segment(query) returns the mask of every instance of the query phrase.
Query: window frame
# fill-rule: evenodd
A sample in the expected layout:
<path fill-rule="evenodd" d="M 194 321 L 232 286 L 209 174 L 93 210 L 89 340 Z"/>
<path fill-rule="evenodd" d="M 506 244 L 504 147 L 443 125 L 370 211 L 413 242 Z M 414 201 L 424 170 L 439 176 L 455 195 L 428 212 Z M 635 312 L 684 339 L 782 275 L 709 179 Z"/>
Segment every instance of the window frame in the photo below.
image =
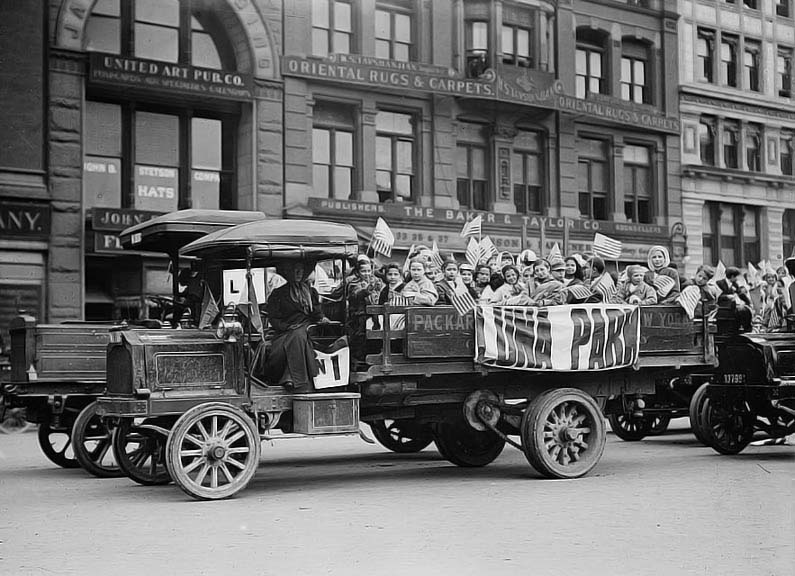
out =
<path fill-rule="evenodd" d="M 720 77 L 722 85 L 734 88 L 739 88 L 738 75 L 738 59 L 740 39 L 738 35 L 726 34 L 722 32 L 719 45 Z M 729 59 L 724 59 L 724 45 L 729 48 Z"/>
<path fill-rule="evenodd" d="M 795 130 L 785 130 L 780 131 L 779 142 L 779 166 L 783 175 L 791 176 L 795 176 Z M 785 149 L 787 153 L 785 155 Z"/>
<path fill-rule="evenodd" d="M 702 234 L 702 246 L 707 247 L 712 251 L 715 262 L 722 261 L 727 266 L 736 266 L 742 268 L 749 261 L 757 262 L 760 258 L 761 247 L 760 226 L 760 211 L 758 206 L 726 203 L 708 201 L 704 203 L 704 208 L 710 221 L 712 230 L 710 234 Z M 721 229 L 721 218 L 723 210 L 731 210 L 733 221 L 733 236 L 724 235 Z M 744 222 L 747 209 L 754 213 L 754 226 L 756 233 L 756 237 L 746 237 L 744 229 Z M 734 261 L 730 262 L 723 261 L 722 251 L 729 248 L 733 250 Z M 732 238 L 731 242 L 732 246 L 725 246 L 728 238 Z"/>
<path fill-rule="evenodd" d="M 520 68 L 535 68 L 534 39 L 533 29 L 516 23 L 503 21 L 501 29 L 501 40 L 504 39 L 506 29 L 510 30 L 512 41 L 511 61 L 506 60 L 505 43 L 501 42 L 500 62 L 504 65 L 509 66 L 514 66 Z M 528 37 L 527 46 L 528 51 L 526 56 L 519 55 L 518 50 L 518 38 L 520 32 L 527 32 Z M 522 58 L 526 59 L 524 63 L 519 62 Z"/>
<path fill-rule="evenodd" d="M 603 139 L 582 135 L 578 137 L 578 141 L 585 140 L 599 142 L 604 148 L 604 156 L 598 157 L 586 154 L 578 154 L 578 207 L 581 216 L 597 220 L 608 220 L 610 213 L 610 197 L 609 192 L 611 181 L 610 153 L 613 146 L 608 139 Z M 603 191 L 594 190 L 592 168 L 596 162 L 604 165 L 603 170 L 604 176 Z M 580 190 L 579 185 L 579 176 L 580 164 L 587 164 L 588 178 L 588 190 Z M 604 214 L 598 214 L 595 208 L 595 199 L 604 199 Z M 584 201 L 588 203 L 588 211 L 583 211 Z M 578 149 L 582 151 L 583 147 L 578 145 Z"/>
<path fill-rule="evenodd" d="M 402 6 L 388 2 L 377 2 L 375 9 L 375 18 L 379 11 L 387 13 L 389 16 L 390 27 L 389 38 L 380 38 L 374 30 L 377 54 L 378 41 L 387 42 L 389 46 L 389 57 L 386 59 L 410 62 L 416 60 L 416 26 L 414 10 L 409 7 Z M 410 28 L 409 33 L 410 38 L 408 44 L 401 42 L 396 39 L 396 32 L 397 28 L 396 19 L 397 14 L 409 17 L 409 24 Z M 407 46 L 407 60 L 402 60 L 395 57 L 395 47 L 397 44 Z"/>
<path fill-rule="evenodd" d="M 655 182 L 654 173 L 654 147 L 647 143 L 642 143 L 626 142 L 624 152 L 624 212 L 629 222 L 648 224 L 653 223 L 654 217 Z M 646 149 L 648 163 L 644 164 L 637 162 L 627 161 L 626 148 L 630 146 Z M 645 168 L 647 172 L 647 194 L 643 195 L 638 193 L 637 184 L 637 175 L 640 168 Z M 648 201 L 648 215 L 644 218 L 640 217 L 639 203 L 644 200 Z M 627 176 L 628 170 L 632 176 L 632 194 L 627 195 Z M 628 195 L 632 206 L 632 214 L 627 214 Z"/>
<path fill-rule="evenodd" d="M 760 72 L 762 65 L 761 61 L 762 57 L 761 42 L 750 39 L 744 39 L 743 44 L 743 88 L 757 93 L 761 91 Z M 749 56 L 751 60 L 750 66 L 748 60 Z"/>
<path fill-rule="evenodd" d="M 723 158 L 723 164 L 725 168 L 735 169 L 739 169 L 740 149 L 740 122 L 734 120 L 724 119 L 722 123 L 721 134 L 722 138 Z M 727 135 L 732 135 L 731 143 L 727 142 Z M 726 160 L 730 158 L 732 161 L 731 163 Z"/>
<path fill-rule="evenodd" d="M 390 201 L 394 202 L 415 203 L 418 197 L 418 192 L 417 188 L 419 164 L 419 127 L 418 114 L 412 111 L 394 109 L 385 106 L 376 112 L 376 144 L 379 138 L 390 138 L 390 190 L 382 190 L 376 187 L 380 202 Z M 398 171 L 398 147 L 399 142 L 411 142 L 412 150 L 412 172 L 408 174 L 411 190 L 409 198 L 397 195 L 397 181 L 399 176 L 407 174 Z M 401 133 L 378 130 L 378 112 L 397 114 L 409 116 L 412 130 L 410 137 Z M 383 169 L 378 168 L 376 161 L 376 177 Z M 384 197 L 388 192 L 391 197 Z M 399 197 L 407 199 L 398 201 Z"/>
<path fill-rule="evenodd" d="M 542 131 L 530 130 L 522 130 L 528 135 L 532 135 L 536 142 L 536 149 L 532 150 L 529 146 L 523 146 L 519 145 L 514 147 L 511 154 L 512 172 L 515 173 L 514 163 L 518 160 L 522 162 L 521 171 L 523 182 L 515 182 L 512 175 L 512 189 L 514 205 L 518 214 L 536 214 L 543 213 L 546 207 L 545 203 L 546 169 L 546 142 L 545 135 Z M 529 183 L 526 178 L 529 173 L 528 162 L 530 156 L 535 156 L 539 172 L 537 185 Z M 537 209 L 531 209 L 530 195 L 533 188 L 537 188 Z M 521 201 L 517 195 L 521 194 Z"/>
<path fill-rule="evenodd" d="M 484 143 L 480 143 L 465 141 L 460 141 L 456 143 L 456 196 L 459 203 L 460 207 L 473 210 L 488 211 L 492 199 L 490 171 L 490 158 L 488 146 Z M 483 179 L 475 179 L 473 172 L 474 161 L 472 157 L 474 148 L 481 151 L 484 159 L 485 165 L 482 170 L 486 177 Z M 458 155 L 461 150 L 466 151 L 466 169 L 467 173 L 466 178 L 461 178 L 458 173 Z M 483 202 L 479 203 L 475 202 L 475 182 L 483 182 Z M 466 202 L 462 202 L 461 185 L 466 182 Z"/>
<path fill-rule="evenodd" d="M 316 26 L 312 16 L 310 21 L 311 31 L 311 51 L 312 55 L 324 57 L 328 57 L 333 54 L 353 54 L 357 52 L 355 44 L 357 35 L 355 16 L 356 12 L 353 0 L 313 0 L 311 10 L 313 15 L 315 9 L 319 6 L 327 7 L 328 27 Z M 344 4 L 349 7 L 350 17 L 350 30 L 337 29 L 335 4 Z M 320 52 L 316 51 L 315 36 L 315 30 L 325 30 L 326 42 L 325 52 Z M 336 49 L 336 39 L 335 37 L 337 33 L 347 35 L 348 41 L 348 52 L 341 52 Z"/>
<path fill-rule="evenodd" d="M 715 84 L 715 65 L 716 33 L 714 30 L 701 27 L 697 27 L 697 43 L 696 54 L 697 62 L 701 63 L 700 70 L 701 74 L 698 80 L 712 84 Z M 702 41 L 705 47 L 703 51 L 701 50 Z"/>
<path fill-rule="evenodd" d="M 778 45 L 776 49 L 776 67 L 775 71 L 776 79 L 776 92 L 779 97 L 788 98 L 792 98 L 792 78 L 794 51 L 792 47 Z M 784 69 L 783 72 L 778 68 L 783 59 Z"/>
<path fill-rule="evenodd" d="M 711 166 L 717 166 L 716 158 L 717 122 L 715 118 L 703 116 L 699 120 L 699 126 L 697 134 L 698 138 L 699 155 L 702 165 Z M 709 134 L 708 143 L 705 144 L 701 134 Z"/>
<path fill-rule="evenodd" d="M 592 43 L 582 42 L 578 40 L 575 51 L 575 59 L 582 52 L 585 56 L 585 74 L 581 74 L 577 69 L 575 63 L 575 84 L 576 96 L 579 98 L 587 98 L 589 94 L 607 94 L 607 90 L 608 80 L 605 74 L 606 50 L 601 46 Z M 600 74 L 597 76 L 592 73 L 592 55 L 598 55 L 600 64 Z M 597 80 L 599 86 L 598 91 L 594 92 L 591 88 L 592 80 Z M 581 94 L 580 87 L 580 79 L 583 79 L 584 90 Z"/>
<path fill-rule="evenodd" d="M 762 127 L 757 125 L 749 124 L 745 126 L 744 144 L 746 163 L 746 170 L 753 172 L 762 172 Z M 755 143 L 755 146 L 750 146 L 749 143 Z"/>

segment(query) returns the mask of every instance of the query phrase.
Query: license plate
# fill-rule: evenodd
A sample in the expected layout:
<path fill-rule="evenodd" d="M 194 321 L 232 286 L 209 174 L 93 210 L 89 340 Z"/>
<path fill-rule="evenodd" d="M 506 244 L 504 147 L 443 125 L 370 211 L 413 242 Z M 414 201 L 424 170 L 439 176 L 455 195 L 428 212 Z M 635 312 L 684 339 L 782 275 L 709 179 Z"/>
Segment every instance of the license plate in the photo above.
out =
<path fill-rule="evenodd" d="M 746 384 L 746 373 L 724 373 L 722 379 L 722 384 Z"/>

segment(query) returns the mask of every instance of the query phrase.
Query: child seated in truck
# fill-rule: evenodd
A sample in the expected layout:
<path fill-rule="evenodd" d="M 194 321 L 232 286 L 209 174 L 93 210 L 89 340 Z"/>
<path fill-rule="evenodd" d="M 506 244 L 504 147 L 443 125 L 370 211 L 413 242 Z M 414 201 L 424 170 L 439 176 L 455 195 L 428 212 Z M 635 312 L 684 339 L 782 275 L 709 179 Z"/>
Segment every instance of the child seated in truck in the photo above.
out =
<path fill-rule="evenodd" d="M 409 268 L 410 280 L 405 285 L 401 292 L 403 296 L 410 299 L 412 305 L 431 306 L 436 304 L 439 297 L 436 288 L 431 280 L 426 277 L 426 269 L 427 263 L 420 258 L 416 257 L 411 260 Z"/>
<path fill-rule="evenodd" d="M 642 266 L 636 265 L 632 265 L 627 267 L 627 281 L 620 285 L 612 303 L 624 303 L 632 305 L 650 305 L 657 304 L 657 290 L 645 283 L 644 278 L 646 271 Z"/>

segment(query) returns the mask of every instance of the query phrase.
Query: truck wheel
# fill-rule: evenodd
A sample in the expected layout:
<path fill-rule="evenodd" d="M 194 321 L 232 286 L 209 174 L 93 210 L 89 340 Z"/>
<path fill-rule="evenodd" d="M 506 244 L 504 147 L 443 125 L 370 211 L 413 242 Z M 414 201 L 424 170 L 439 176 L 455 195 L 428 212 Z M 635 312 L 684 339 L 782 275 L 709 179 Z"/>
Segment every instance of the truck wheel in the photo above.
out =
<path fill-rule="evenodd" d="M 610 414 L 608 417 L 611 429 L 618 437 L 626 441 L 637 441 L 641 440 L 652 433 L 652 428 L 653 420 L 647 416 L 635 416 L 631 414 Z"/>
<path fill-rule="evenodd" d="M 122 418 L 113 434 L 113 450 L 116 460 L 124 474 L 132 480 L 142 485 L 163 485 L 171 482 L 171 477 L 166 466 L 166 446 L 167 436 L 156 430 L 144 427 L 148 424 L 156 425 L 168 429 L 173 422 L 160 422 L 156 419 L 149 419 L 141 421 L 131 418 Z"/>
<path fill-rule="evenodd" d="M 74 468 L 79 468 L 80 464 L 74 454 L 71 438 L 71 427 L 52 427 L 49 421 L 40 424 L 38 430 L 38 441 L 41 449 L 45 456 L 52 462 L 60 467 L 69 469 Z"/>
<path fill-rule="evenodd" d="M 412 420 L 379 420 L 370 422 L 371 429 L 376 440 L 384 447 L 396 453 L 414 453 L 419 452 L 428 446 L 433 440 L 433 436 Z"/>
<path fill-rule="evenodd" d="M 482 431 L 474 430 L 465 420 L 461 419 L 451 422 L 443 422 L 437 425 L 434 436 L 434 441 L 442 457 L 452 463 L 462 467 L 480 467 L 488 465 L 498 457 L 504 448 L 505 441 L 490 430 Z"/>
<path fill-rule="evenodd" d="M 212 500 L 230 497 L 245 488 L 255 474 L 260 460 L 260 438 L 254 423 L 248 415 L 234 406 L 217 402 L 212 402 L 199 405 L 189 410 L 179 418 L 170 433 L 166 445 L 166 461 L 174 482 L 187 494 L 195 499 Z"/>
<path fill-rule="evenodd" d="M 703 429 L 703 423 L 701 420 L 701 413 L 704 402 L 707 397 L 707 390 L 708 384 L 704 383 L 697 389 L 691 398 L 689 406 L 689 418 L 692 431 L 697 440 L 706 446 L 710 445 L 709 444 Z"/>
<path fill-rule="evenodd" d="M 660 435 L 664 434 L 667 430 L 671 420 L 671 416 L 664 414 L 657 414 L 650 417 L 651 422 L 650 429 L 650 435 Z"/>
<path fill-rule="evenodd" d="M 744 401 L 713 397 L 704 400 L 701 413 L 701 420 L 704 434 L 709 446 L 719 453 L 726 455 L 739 454 L 753 439 L 755 417 Z"/>
<path fill-rule="evenodd" d="M 84 469 L 92 475 L 99 478 L 111 478 L 123 476 L 124 474 L 113 455 L 112 446 L 112 435 L 111 431 L 98 414 L 96 402 L 92 402 L 82 410 L 75 421 L 72 430 L 71 441 L 76 459 Z"/>
<path fill-rule="evenodd" d="M 549 478 L 568 479 L 584 476 L 598 463 L 603 453 L 606 440 L 604 417 L 594 399 L 577 388 L 561 388 L 547 391 L 533 399 L 522 417 L 520 428 L 521 439 L 526 458 L 536 471 Z"/>

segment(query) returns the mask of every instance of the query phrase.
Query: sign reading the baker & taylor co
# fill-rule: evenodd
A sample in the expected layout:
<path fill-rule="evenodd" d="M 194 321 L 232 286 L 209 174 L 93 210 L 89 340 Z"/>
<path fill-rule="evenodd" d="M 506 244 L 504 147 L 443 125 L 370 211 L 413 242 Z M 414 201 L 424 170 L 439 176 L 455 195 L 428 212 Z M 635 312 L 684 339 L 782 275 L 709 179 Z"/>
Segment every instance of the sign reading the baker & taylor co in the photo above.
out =
<path fill-rule="evenodd" d="M 189 95 L 207 96 L 235 100 L 249 100 L 253 98 L 253 81 L 251 75 L 230 71 L 208 69 L 165 62 L 160 62 L 100 53 L 92 53 L 90 57 L 90 66 L 89 81 L 93 83 L 118 86 L 125 86 L 171 92 Z"/>

